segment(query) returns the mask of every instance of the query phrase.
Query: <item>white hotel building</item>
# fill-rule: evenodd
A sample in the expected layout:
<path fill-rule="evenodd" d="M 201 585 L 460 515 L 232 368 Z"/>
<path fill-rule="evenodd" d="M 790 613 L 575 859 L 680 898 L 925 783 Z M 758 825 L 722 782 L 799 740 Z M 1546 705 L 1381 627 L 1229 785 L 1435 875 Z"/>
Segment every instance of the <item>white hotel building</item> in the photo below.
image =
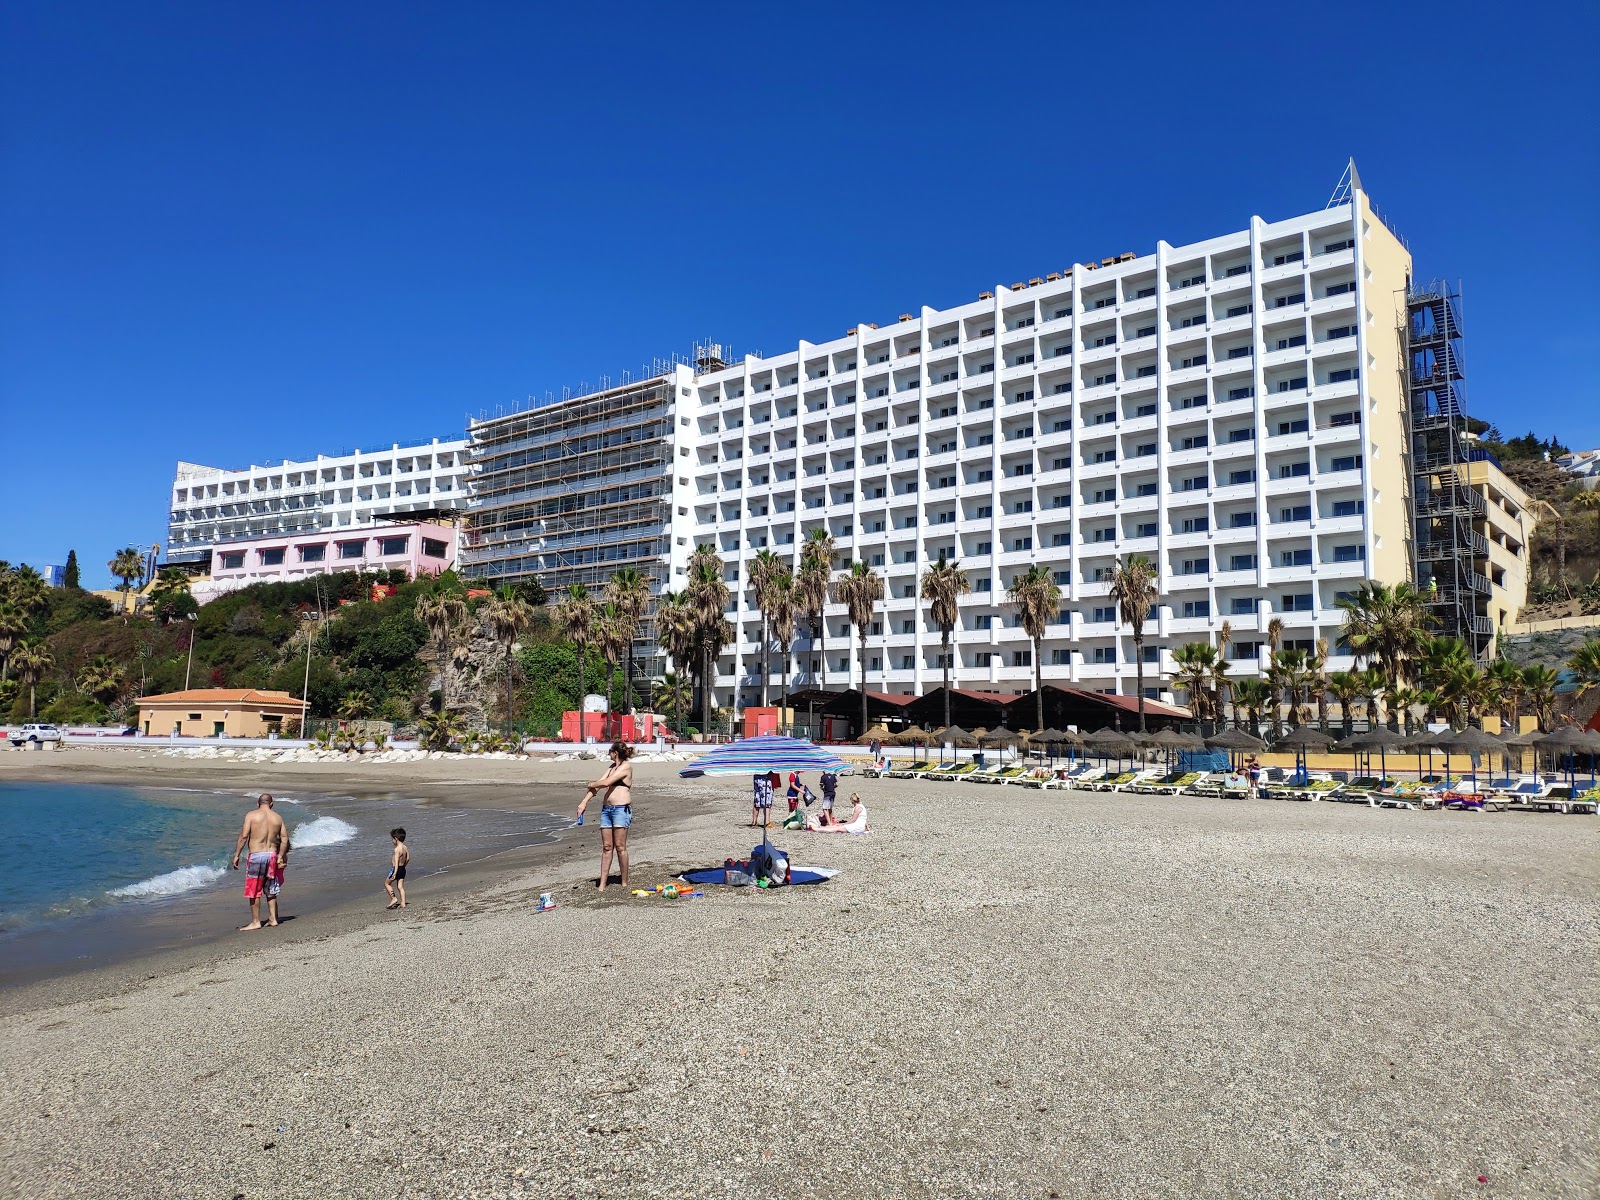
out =
<path fill-rule="evenodd" d="M 887 597 L 866 648 L 870 689 L 919 694 L 941 683 L 939 634 L 917 596 L 919 575 L 942 554 L 959 560 L 972 581 L 953 646 L 955 686 L 1000 693 L 1032 690 L 1032 645 L 1004 600 L 1011 577 L 1036 561 L 1050 566 L 1062 591 L 1061 615 L 1043 646 L 1045 680 L 1092 690 L 1135 691 L 1132 636 L 1117 623 L 1106 580 L 1118 558 L 1142 552 L 1158 566 L 1161 602 L 1146 636 L 1146 686 L 1152 696 L 1170 695 L 1170 647 L 1232 625 L 1236 676 L 1264 663 L 1267 621 L 1281 615 L 1286 645 L 1310 649 L 1342 625 L 1335 598 L 1368 577 L 1411 577 L 1401 325 L 1411 266 L 1409 254 L 1356 190 L 1349 203 L 1193 244 L 1070 267 L 944 310 L 924 309 L 882 329 L 861 323 L 843 337 L 699 375 L 678 402 L 673 559 L 710 540 L 735 572 L 760 547 L 792 552 L 819 525 L 833 533 L 841 562 L 862 558 L 885 576 Z M 718 701 L 759 691 L 759 616 L 748 588 L 737 588 L 739 641 L 722 660 Z M 858 644 L 842 607 L 827 614 L 827 679 L 837 687 L 859 680 Z M 801 640 L 799 666 L 816 660 Z"/>
<path fill-rule="evenodd" d="M 433 439 L 429 442 L 316 457 L 308 461 L 285 460 L 241 469 L 226 469 L 179 462 L 171 493 L 167 562 L 195 568 L 209 566 L 214 546 L 290 534 L 353 530 L 409 513 L 466 508 L 464 441 Z"/>

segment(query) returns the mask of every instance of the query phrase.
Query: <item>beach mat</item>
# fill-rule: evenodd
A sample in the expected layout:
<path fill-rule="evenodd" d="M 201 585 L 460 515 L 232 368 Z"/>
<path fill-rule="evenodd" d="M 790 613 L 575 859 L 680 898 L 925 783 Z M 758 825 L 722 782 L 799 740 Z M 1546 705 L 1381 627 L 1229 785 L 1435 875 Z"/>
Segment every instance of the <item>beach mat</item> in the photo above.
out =
<path fill-rule="evenodd" d="M 688 871 L 680 874 L 679 878 L 687 882 L 698 886 L 711 885 L 726 885 L 729 868 L 718 865 L 718 867 Z M 788 883 L 792 885 L 819 884 L 831 878 L 837 873 L 836 869 L 791 867 Z"/>

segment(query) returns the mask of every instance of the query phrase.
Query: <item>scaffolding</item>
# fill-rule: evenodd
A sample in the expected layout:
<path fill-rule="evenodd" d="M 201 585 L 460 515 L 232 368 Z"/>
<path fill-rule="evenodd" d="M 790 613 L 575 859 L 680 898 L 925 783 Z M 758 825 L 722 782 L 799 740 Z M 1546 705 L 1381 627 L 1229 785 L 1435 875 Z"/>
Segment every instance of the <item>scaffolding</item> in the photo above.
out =
<path fill-rule="evenodd" d="M 1413 524 L 1413 573 L 1440 634 L 1461 638 L 1479 658 L 1486 657 L 1494 644 L 1494 625 L 1488 614 L 1491 584 L 1484 570 L 1489 552 L 1487 539 L 1477 526 L 1488 518 L 1486 501 L 1471 487 L 1467 468 L 1475 458 L 1466 412 L 1459 290 L 1442 280 L 1412 284 L 1406 295 L 1401 333 L 1409 425 Z"/>

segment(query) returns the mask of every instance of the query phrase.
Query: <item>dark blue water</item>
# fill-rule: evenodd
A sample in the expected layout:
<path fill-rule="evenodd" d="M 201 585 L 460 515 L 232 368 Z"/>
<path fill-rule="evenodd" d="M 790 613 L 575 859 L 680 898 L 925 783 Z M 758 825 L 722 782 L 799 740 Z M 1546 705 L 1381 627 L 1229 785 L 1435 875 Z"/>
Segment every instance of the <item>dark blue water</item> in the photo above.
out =
<path fill-rule="evenodd" d="M 243 795 L 172 789 L 48 783 L 3 783 L 0 792 L 0 932 L 10 931 L 116 904 L 159 901 L 218 886 L 227 875 L 234 844 L 252 799 Z M 358 829 L 339 817 L 318 815 L 311 805 L 280 803 L 279 810 L 291 829 L 296 848 L 310 854 L 354 839 Z"/>

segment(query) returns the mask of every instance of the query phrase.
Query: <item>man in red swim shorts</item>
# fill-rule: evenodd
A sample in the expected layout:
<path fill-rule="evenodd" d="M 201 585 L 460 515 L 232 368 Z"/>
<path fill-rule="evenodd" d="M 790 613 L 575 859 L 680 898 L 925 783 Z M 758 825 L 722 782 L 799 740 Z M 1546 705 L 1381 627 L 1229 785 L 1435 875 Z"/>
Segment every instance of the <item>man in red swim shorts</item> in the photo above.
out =
<path fill-rule="evenodd" d="M 290 845 L 288 832 L 282 818 L 273 811 L 273 797 L 266 792 L 257 797 L 257 807 L 246 816 L 236 846 L 231 869 L 239 870 L 241 857 L 248 850 L 244 895 L 249 903 L 252 920 L 241 932 L 261 929 L 260 900 L 264 895 L 268 902 L 268 926 L 279 925 L 277 902 L 283 879 Z"/>

